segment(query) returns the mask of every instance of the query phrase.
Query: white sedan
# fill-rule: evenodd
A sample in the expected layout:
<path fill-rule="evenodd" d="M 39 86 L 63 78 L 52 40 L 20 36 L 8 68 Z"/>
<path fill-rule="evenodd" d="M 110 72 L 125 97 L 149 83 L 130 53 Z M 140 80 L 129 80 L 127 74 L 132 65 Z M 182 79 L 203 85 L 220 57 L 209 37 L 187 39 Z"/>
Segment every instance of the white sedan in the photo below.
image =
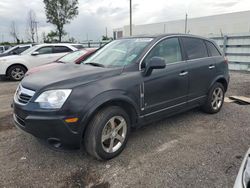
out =
<path fill-rule="evenodd" d="M 84 47 L 80 44 L 64 44 L 61 43 L 57 44 L 41 44 L 30 48 L 19 55 L 15 55 L 6 57 L 1 57 L 0 60 L 0 76 L 4 76 L 8 77 L 13 80 L 18 81 L 22 79 L 27 71 L 31 68 L 35 67 L 55 61 L 69 52 L 78 50 L 79 49 Z"/>

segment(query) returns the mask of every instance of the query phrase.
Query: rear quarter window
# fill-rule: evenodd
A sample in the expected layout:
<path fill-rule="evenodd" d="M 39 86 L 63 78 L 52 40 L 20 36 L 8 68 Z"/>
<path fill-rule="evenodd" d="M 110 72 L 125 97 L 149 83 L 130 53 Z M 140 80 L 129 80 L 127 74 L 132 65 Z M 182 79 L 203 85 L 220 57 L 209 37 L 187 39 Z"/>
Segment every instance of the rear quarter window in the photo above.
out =
<path fill-rule="evenodd" d="M 206 48 L 205 44 L 202 39 L 194 38 L 189 38 L 185 37 L 183 38 L 182 39 L 183 43 L 185 51 L 186 51 L 187 56 L 189 60 L 201 58 L 208 57 L 207 49 Z"/>
<path fill-rule="evenodd" d="M 63 53 L 70 52 L 73 51 L 69 48 L 65 46 L 54 46 L 53 53 Z"/>
<path fill-rule="evenodd" d="M 210 56 L 221 56 L 221 54 L 212 42 L 206 41 L 205 42 L 208 49 L 209 55 Z"/>

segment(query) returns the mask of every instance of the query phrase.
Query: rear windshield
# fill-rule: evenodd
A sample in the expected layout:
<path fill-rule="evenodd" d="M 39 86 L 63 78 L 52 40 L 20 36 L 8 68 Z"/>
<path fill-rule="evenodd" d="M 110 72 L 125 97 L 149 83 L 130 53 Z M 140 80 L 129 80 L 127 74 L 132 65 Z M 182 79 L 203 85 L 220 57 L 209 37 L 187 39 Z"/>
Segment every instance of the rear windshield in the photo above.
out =
<path fill-rule="evenodd" d="M 80 51 L 76 51 L 68 54 L 64 56 L 58 60 L 59 62 L 68 63 L 75 63 L 75 61 L 87 53 L 87 51 L 83 50 L 78 50 Z"/>

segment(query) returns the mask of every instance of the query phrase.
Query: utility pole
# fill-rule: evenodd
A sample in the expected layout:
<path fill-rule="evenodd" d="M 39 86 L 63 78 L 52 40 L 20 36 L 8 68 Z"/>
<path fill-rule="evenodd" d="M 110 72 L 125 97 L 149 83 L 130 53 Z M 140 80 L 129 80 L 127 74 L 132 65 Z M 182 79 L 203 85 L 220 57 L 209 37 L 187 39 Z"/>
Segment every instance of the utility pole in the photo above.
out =
<path fill-rule="evenodd" d="M 33 22 L 35 23 L 36 37 L 37 44 L 38 42 L 39 44 L 38 33 L 38 22 L 37 21 Z"/>
<path fill-rule="evenodd" d="M 106 36 L 106 40 L 108 37 L 107 30 L 107 26 L 105 29 Z"/>
<path fill-rule="evenodd" d="M 132 0 L 130 0 L 130 36 L 132 36 Z"/>
<path fill-rule="evenodd" d="M 187 32 L 187 22 L 188 16 L 186 12 L 185 23 L 185 35 Z"/>

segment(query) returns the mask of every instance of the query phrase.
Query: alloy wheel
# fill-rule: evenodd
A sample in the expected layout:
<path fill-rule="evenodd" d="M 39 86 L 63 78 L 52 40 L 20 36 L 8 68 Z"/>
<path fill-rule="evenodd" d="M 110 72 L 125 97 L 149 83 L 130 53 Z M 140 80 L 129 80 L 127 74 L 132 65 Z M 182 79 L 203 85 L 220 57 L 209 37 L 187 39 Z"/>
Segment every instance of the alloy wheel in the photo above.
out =
<path fill-rule="evenodd" d="M 127 135 L 127 124 L 125 120 L 122 116 L 114 116 L 107 122 L 103 129 L 101 139 L 102 147 L 106 153 L 113 153 L 120 149 L 124 142 Z"/>
<path fill-rule="evenodd" d="M 13 78 L 16 80 L 20 80 L 24 77 L 25 73 L 24 70 L 20 69 L 22 68 L 16 67 L 18 68 L 14 68 L 11 72 L 12 79 Z"/>
<path fill-rule="evenodd" d="M 223 91 L 219 86 L 218 88 L 214 88 L 216 89 L 214 90 L 212 96 L 212 100 L 211 104 L 213 109 L 216 110 L 218 110 L 221 106 L 223 102 L 223 94 L 224 96 Z"/>

